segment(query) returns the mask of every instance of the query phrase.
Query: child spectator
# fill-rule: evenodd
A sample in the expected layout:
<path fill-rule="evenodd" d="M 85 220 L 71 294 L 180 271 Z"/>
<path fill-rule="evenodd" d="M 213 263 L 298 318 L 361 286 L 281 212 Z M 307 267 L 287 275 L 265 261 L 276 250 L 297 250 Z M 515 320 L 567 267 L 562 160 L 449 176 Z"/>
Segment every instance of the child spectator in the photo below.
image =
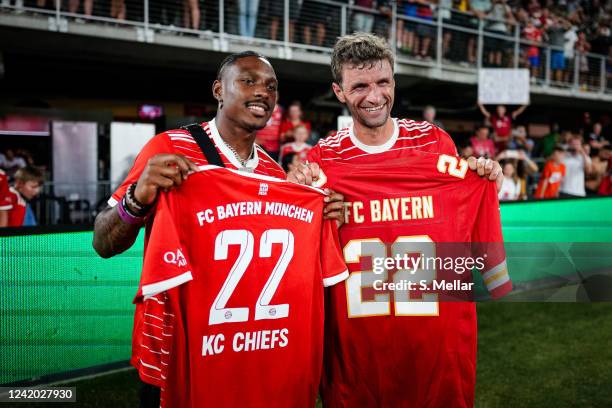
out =
<path fill-rule="evenodd" d="M 298 155 L 292 152 L 285 155 L 284 155 L 281 161 L 281 165 L 285 172 L 289 172 L 293 170 L 300 162 Z"/>
<path fill-rule="evenodd" d="M 498 194 L 499 201 L 514 201 L 519 199 L 521 191 L 521 184 L 519 179 L 517 175 L 515 167 L 512 161 L 504 161 L 502 164 L 504 178 L 502 186 Z"/>
<path fill-rule="evenodd" d="M 296 127 L 300 125 L 304 126 L 308 129 L 309 133 L 311 129 L 311 123 L 302 120 L 303 114 L 300 101 L 295 101 L 288 107 L 287 117 L 282 123 L 280 128 L 281 140 L 284 143 L 293 141 L 293 132 Z"/>
<path fill-rule="evenodd" d="M 35 167 L 28 166 L 20 169 L 15 173 L 15 180 L 14 184 L 10 189 L 10 196 L 11 207 L 9 210 L 7 227 L 33 226 L 37 225 L 33 212 L 28 202 L 38 195 L 42 186 L 44 177 L 42 172 Z"/>
<path fill-rule="evenodd" d="M 533 79 L 538 77 L 540 62 L 540 51 L 538 45 L 532 43 L 542 43 L 542 31 L 534 25 L 533 21 L 529 20 L 526 27 L 524 28 L 523 33 L 524 38 L 530 42 L 530 43 L 527 49 L 528 64 L 531 71 L 531 76 Z"/>
<path fill-rule="evenodd" d="M 290 153 L 294 153 L 298 158 L 300 162 L 305 162 L 307 157 L 308 151 L 313 147 L 305 142 L 311 137 L 309 131 L 304 125 L 300 125 L 293 129 L 294 142 L 288 143 L 282 146 L 280 150 L 280 154 L 279 161 L 283 164 L 283 157 Z"/>
<path fill-rule="evenodd" d="M 561 195 L 567 197 L 582 197 L 586 195 L 585 188 L 585 175 L 591 172 L 592 163 L 582 144 L 582 137 L 579 135 L 572 135 L 569 143 L 568 154 L 566 154 L 563 160 L 566 170 L 566 176 L 563 180 L 560 189 Z"/>
<path fill-rule="evenodd" d="M 509 115 L 507 115 L 506 106 L 502 105 L 498 105 L 496 108 L 496 114 L 491 114 L 479 101 L 478 105 L 482 113 L 490 122 L 494 132 L 493 137 L 495 142 L 495 146 L 498 151 L 506 150 L 511 137 L 512 122 L 526 109 L 527 105 L 523 105 L 514 111 Z"/>
<path fill-rule="evenodd" d="M 559 189 L 563 178 L 565 177 L 566 169 L 563 161 L 565 154 L 564 148 L 561 146 L 556 146 L 553 151 L 551 158 L 546 163 L 536 190 L 534 197 L 537 198 L 555 198 L 559 196 Z"/>
<path fill-rule="evenodd" d="M 493 158 L 495 155 L 495 147 L 493 141 L 489 137 L 489 128 L 483 125 L 478 127 L 475 135 L 470 139 L 471 145 L 473 149 L 474 154 L 478 157 L 482 157 Z"/>

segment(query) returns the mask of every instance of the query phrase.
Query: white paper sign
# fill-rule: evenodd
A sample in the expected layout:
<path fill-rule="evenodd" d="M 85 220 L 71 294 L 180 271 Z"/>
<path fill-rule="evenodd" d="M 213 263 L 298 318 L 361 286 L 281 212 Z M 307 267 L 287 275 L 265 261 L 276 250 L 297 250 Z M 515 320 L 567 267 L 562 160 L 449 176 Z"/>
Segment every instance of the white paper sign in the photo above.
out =
<path fill-rule="evenodd" d="M 530 98 L 530 78 L 528 69 L 482 69 L 479 71 L 478 92 L 478 101 L 484 104 L 514 104 L 518 105 L 529 104 Z"/>

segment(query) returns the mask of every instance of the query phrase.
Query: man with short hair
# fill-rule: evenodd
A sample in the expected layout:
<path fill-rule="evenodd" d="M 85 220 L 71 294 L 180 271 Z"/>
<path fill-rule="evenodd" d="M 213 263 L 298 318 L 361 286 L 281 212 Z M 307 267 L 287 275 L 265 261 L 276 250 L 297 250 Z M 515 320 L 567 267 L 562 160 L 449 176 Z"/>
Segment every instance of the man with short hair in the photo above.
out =
<path fill-rule="evenodd" d="M 393 54 L 384 40 L 371 34 L 358 33 L 341 37 L 336 43 L 332 57 L 333 90 L 340 102 L 346 105 L 352 116 L 353 124 L 318 143 L 308 155 L 309 162 L 290 172 L 288 180 L 308 184 L 315 183 L 330 186 L 345 195 L 345 218 L 340 233 L 346 261 L 351 273 L 348 279 L 329 290 L 326 317 L 325 375 L 322 386 L 323 406 L 472 406 L 474 395 L 476 347 L 476 315 L 474 302 L 434 301 L 431 294 L 411 295 L 394 289 L 377 287 L 376 283 L 399 283 L 411 276 L 405 269 L 374 271 L 375 261 L 408 254 L 429 254 L 438 250 L 440 242 L 476 243 L 483 242 L 498 243 L 502 241 L 496 188 L 492 180 L 504 181 L 499 164 L 489 159 L 458 160 L 454 143 L 446 132 L 429 123 L 390 117 L 394 99 Z M 492 297 L 502 296 L 512 288 L 506 270 L 504 249 L 494 245 L 485 266 L 481 270 Z M 470 171 L 469 167 L 490 179 L 485 181 Z"/>
<path fill-rule="evenodd" d="M 267 155 L 265 151 L 254 143 L 257 131 L 264 128 L 271 115 L 277 100 L 277 78 L 268 58 L 251 51 L 228 55 L 221 64 L 212 88 L 213 95 L 218 102 L 217 117 L 200 125 L 214 147 L 225 167 L 246 174 L 285 179 L 285 173 L 275 161 Z M 165 131 L 151 139 L 141 151 L 127 177 L 108 201 L 109 206 L 98 215 L 95 220 L 93 247 L 100 256 L 107 258 L 123 252 L 133 245 L 141 227 L 145 224 L 145 254 L 150 246 L 149 240 L 155 213 L 154 207 L 163 191 L 169 191 L 181 186 L 190 172 L 196 172 L 209 163 L 192 135 L 184 129 Z M 159 325 L 154 322 L 163 320 L 164 307 L 155 301 L 136 302 L 133 334 L 131 363 L 138 369 L 141 382 L 140 407 L 160 407 L 160 397 L 162 354 L 160 350 L 149 350 L 146 345 L 153 335 L 148 331 Z M 325 215 L 329 218 L 339 218 L 342 204 L 340 195 L 331 193 L 326 199 Z"/>

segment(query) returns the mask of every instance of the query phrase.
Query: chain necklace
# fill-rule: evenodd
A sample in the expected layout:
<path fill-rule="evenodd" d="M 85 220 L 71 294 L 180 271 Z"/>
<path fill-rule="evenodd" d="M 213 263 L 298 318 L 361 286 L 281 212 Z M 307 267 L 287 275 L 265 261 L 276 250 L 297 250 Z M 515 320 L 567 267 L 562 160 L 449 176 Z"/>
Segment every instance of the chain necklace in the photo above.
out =
<path fill-rule="evenodd" d="M 254 146 L 253 146 L 249 155 L 247 159 L 243 160 L 236 150 L 229 144 L 223 140 L 223 142 L 231 151 L 242 167 L 243 168 L 239 170 L 247 171 L 251 171 L 253 170 L 247 167 L 246 168 L 246 163 L 251 160 L 254 156 Z"/>

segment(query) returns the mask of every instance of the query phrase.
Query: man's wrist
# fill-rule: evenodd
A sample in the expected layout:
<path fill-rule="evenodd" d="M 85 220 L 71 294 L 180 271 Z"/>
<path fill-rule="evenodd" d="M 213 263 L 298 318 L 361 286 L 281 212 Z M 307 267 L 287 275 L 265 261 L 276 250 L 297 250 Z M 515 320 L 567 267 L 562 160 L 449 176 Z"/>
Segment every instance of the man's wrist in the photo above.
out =
<path fill-rule="evenodd" d="M 136 183 L 132 183 L 127 189 L 123 201 L 127 210 L 132 214 L 137 217 L 143 218 L 149 213 L 153 206 L 152 204 L 145 205 L 135 198 Z"/>

